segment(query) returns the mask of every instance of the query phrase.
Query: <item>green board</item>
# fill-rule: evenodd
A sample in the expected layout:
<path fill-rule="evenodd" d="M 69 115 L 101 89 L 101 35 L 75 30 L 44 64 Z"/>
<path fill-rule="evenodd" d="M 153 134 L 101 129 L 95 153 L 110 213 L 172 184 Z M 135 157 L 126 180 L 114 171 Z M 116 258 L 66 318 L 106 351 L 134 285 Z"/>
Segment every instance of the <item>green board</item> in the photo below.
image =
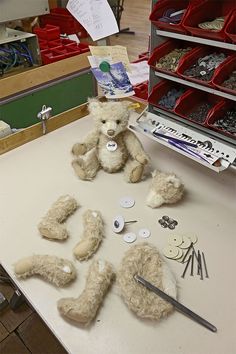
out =
<path fill-rule="evenodd" d="M 20 98 L 17 98 L 0 106 L 0 120 L 2 120 L 9 124 L 13 128 L 24 128 L 39 122 L 37 115 L 41 110 L 43 105 L 52 107 L 53 111 L 53 116 L 74 107 L 86 102 L 88 98 L 94 96 L 96 92 L 95 89 L 95 84 L 92 73 L 80 73 L 79 76 L 67 79 L 48 87 L 44 87 L 33 93 L 32 92 Z"/>

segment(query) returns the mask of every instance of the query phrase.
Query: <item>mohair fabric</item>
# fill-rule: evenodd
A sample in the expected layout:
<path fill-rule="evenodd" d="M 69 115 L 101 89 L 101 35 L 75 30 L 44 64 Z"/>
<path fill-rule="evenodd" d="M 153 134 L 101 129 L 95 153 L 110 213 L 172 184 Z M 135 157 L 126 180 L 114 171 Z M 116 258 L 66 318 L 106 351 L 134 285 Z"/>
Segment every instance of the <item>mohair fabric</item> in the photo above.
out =
<path fill-rule="evenodd" d="M 172 274 L 156 248 L 152 245 L 146 242 L 131 247 L 125 254 L 123 258 L 119 269 L 117 273 L 117 279 L 121 294 L 122 297 L 130 310 L 132 310 L 138 317 L 151 319 L 153 320 L 157 320 L 168 315 L 174 308 L 167 302 L 137 282 L 134 278 L 135 275 L 139 275 L 171 296 L 176 298 L 176 283 Z"/>
<path fill-rule="evenodd" d="M 20 260 L 14 265 L 14 269 L 15 273 L 18 278 L 27 278 L 31 276 L 38 275 L 42 277 L 43 279 L 52 283 L 59 287 L 63 287 L 64 286 L 76 278 L 76 270 L 72 262 L 68 260 L 60 258 L 56 256 L 46 255 L 32 255 L 34 256 L 27 257 Z"/>
<path fill-rule="evenodd" d="M 57 305 L 58 309 L 62 316 L 66 317 L 86 326 L 94 319 L 101 305 L 113 279 L 115 275 L 113 267 L 109 262 L 102 260 L 94 260 L 90 266 L 87 276 L 86 284 L 85 288 L 81 294 L 78 298 L 63 298 L 58 301 Z"/>

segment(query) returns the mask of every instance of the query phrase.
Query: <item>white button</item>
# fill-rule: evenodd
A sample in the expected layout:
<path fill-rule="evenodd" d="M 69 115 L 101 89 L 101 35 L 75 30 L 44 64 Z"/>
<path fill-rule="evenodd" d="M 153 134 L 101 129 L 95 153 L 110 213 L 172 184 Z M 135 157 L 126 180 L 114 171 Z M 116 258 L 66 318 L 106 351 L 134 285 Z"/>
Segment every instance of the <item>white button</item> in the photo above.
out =
<path fill-rule="evenodd" d="M 183 250 L 179 248 L 178 249 L 178 255 L 172 259 L 178 260 L 176 259 L 178 259 L 182 258 L 183 254 Z"/>
<path fill-rule="evenodd" d="M 134 206 L 135 202 L 135 201 L 132 197 L 126 196 L 128 197 L 124 197 L 120 199 L 120 206 L 122 206 L 124 208 L 130 208 Z"/>
<path fill-rule="evenodd" d="M 124 241 L 128 243 L 133 243 L 137 238 L 136 234 L 132 233 L 126 233 L 123 238 Z"/>
<path fill-rule="evenodd" d="M 178 235 L 172 235 L 168 238 L 168 242 L 170 245 L 177 246 L 178 246 L 182 244 L 183 240 L 182 236 Z"/>
<path fill-rule="evenodd" d="M 70 274 L 71 272 L 71 270 L 69 266 L 65 266 L 61 269 L 63 269 L 63 272 L 68 273 Z"/>
<path fill-rule="evenodd" d="M 113 220 L 112 224 L 112 228 L 115 233 L 118 233 L 122 231 L 124 227 L 125 224 L 124 219 L 121 215 L 116 216 Z"/>
<path fill-rule="evenodd" d="M 140 237 L 145 238 L 146 238 L 150 237 L 151 233 L 149 229 L 143 228 L 141 229 L 140 229 L 138 233 Z"/>
<path fill-rule="evenodd" d="M 179 253 L 179 249 L 177 247 L 169 245 L 170 246 L 165 247 L 163 250 L 164 255 L 168 258 L 171 258 L 172 259 L 176 257 L 176 255 L 177 257 Z"/>
<path fill-rule="evenodd" d="M 180 248 L 185 249 L 189 248 L 191 244 L 191 242 L 189 238 L 185 236 L 182 237 L 183 241 L 181 245 L 179 245 Z"/>
<path fill-rule="evenodd" d="M 187 233 L 185 236 L 187 236 L 190 240 L 192 242 L 195 244 L 198 240 L 198 238 L 196 234 Z"/>
<path fill-rule="evenodd" d="M 107 150 L 110 151 L 116 151 L 117 149 L 117 143 L 115 141 L 111 140 L 112 141 L 108 141 L 106 145 Z"/>

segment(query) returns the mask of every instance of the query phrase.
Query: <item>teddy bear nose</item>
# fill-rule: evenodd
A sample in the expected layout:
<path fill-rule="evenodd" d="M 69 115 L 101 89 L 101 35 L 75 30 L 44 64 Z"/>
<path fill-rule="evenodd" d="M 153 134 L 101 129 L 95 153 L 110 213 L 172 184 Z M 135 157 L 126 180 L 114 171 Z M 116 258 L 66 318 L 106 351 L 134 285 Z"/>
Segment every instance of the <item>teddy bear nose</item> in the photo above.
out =
<path fill-rule="evenodd" d="M 108 130 L 107 133 L 109 136 L 113 136 L 115 132 L 114 130 Z"/>

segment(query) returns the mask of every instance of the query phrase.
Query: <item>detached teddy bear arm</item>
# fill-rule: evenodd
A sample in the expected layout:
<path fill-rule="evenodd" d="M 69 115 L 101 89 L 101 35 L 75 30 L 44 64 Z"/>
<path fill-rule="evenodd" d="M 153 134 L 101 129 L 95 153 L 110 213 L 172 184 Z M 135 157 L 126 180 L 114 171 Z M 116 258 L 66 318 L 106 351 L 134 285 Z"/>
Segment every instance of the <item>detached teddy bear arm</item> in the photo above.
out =
<path fill-rule="evenodd" d="M 147 154 L 145 152 L 141 143 L 134 133 L 128 130 L 125 133 L 124 137 L 124 141 L 128 150 L 129 153 L 133 159 L 134 159 L 143 165 L 148 163 L 149 162 L 149 158 Z"/>
<path fill-rule="evenodd" d="M 95 130 L 93 130 L 93 131 L 89 133 L 82 143 L 77 143 L 73 145 L 72 149 L 72 153 L 77 156 L 83 155 L 87 153 L 89 151 L 93 149 L 97 145 L 99 137 L 99 132 L 98 132 Z"/>

